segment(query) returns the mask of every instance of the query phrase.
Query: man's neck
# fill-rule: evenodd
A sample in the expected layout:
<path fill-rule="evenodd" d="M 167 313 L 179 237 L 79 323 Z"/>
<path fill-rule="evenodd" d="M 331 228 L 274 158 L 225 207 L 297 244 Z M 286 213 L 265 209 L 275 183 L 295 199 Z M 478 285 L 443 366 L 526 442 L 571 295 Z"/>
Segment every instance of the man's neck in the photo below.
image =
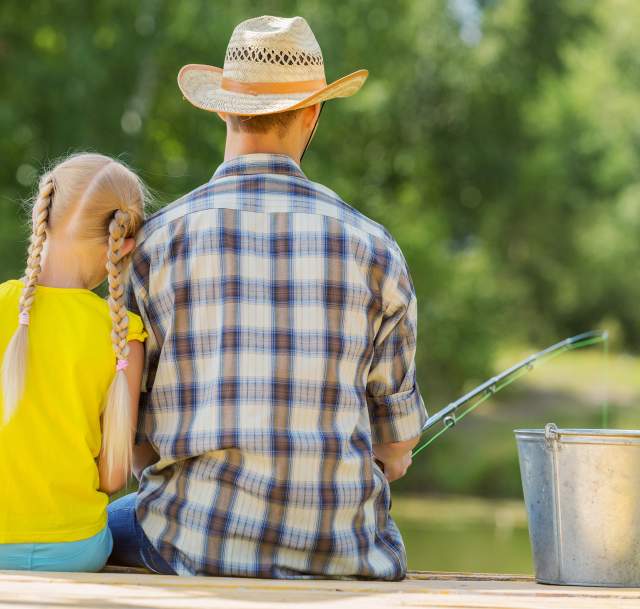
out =
<path fill-rule="evenodd" d="M 224 160 L 229 161 L 240 156 L 259 153 L 268 154 L 277 154 L 289 156 L 298 164 L 300 164 L 300 152 L 297 145 L 292 145 L 291 143 L 269 135 L 261 136 L 232 133 L 228 132 L 226 142 Z"/>

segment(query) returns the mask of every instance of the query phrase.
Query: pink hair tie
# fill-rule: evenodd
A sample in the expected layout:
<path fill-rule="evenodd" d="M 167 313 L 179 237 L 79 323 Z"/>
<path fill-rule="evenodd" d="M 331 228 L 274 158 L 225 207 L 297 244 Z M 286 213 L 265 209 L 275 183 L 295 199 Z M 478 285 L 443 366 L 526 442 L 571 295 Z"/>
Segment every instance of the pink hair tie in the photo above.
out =
<path fill-rule="evenodd" d="M 124 359 L 118 359 L 117 361 L 116 372 L 122 371 L 126 369 L 128 366 L 128 360 Z"/>
<path fill-rule="evenodd" d="M 30 324 L 30 314 L 27 312 L 20 312 L 19 317 L 19 325 L 25 326 L 29 326 Z"/>

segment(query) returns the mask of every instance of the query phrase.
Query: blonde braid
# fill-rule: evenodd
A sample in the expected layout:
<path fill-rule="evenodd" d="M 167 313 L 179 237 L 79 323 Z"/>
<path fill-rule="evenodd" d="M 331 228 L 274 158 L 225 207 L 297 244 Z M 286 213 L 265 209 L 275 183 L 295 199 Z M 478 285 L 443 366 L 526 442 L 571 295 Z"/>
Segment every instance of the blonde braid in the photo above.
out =
<path fill-rule="evenodd" d="M 103 428 L 102 457 L 105 458 L 109 475 L 119 470 L 129 474 L 131 466 L 132 444 L 131 414 L 131 401 L 127 379 L 124 371 L 128 364 L 129 347 L 128 342 L 129 319 L 124 300 L 123 269 L 124 265 L 122 249 L 129 232 L 130 213 L 119 208 L 115 213 L 109 225 L 109 235 L 107 261 L 109 296 L 108 300 L 112 322 L 111 340 L 117 361 L 115 377 L 107 395 L 107 402 L 103 416 Z"/>
<path fill-rule="evenodd" d="M 112 322 L 112 332 L 111 337 L 116 356 L 119 361 L 127 361 L 129 350 L 127 339 L 129 322 L 126 308 L 124 304 L 124 287 L 122 278 L 123 264 L 123 257 L 121 253 L 127 233 L 129 215 L 127 211 L 117 210 L 109 226 L 109 239 L 107 259 L 107 263 L 109 294 L 109 304 Z"/>
<path fill-rule="evenodd" d="M 27 321 L 24 325 L 28 325 L 28 316 L 35 296 L 35 289 L 41 270 L 41 263 L 42 251 L 45 243 L 49 212 L 54 188 L 53 177 L 49 174 L 43 181 L 34 208 L 33 228 L 28 253 L 27 268 L 25 274 L 25 285 L 19 303 L 20 312 Z"/>
<path fill-rule="evenodd" d="M 7 347 L 4 355 L 2 367 L 2 389 L 4 405 L 4 424 L 8 422 L 15 411 L 24 391 L 28 352 L 28 327 L 30 323 L 30 313 L 34 302 L 36 287 L 41 270 L 41 261 L 47 230 L 49 214 L 54 194 L 54 180 L 52 174 L 48 174 L 42 179 L 34 208 L 33 226 L 28 253 L 27 267 L 25 273 L 24 285 L 19 302 L 19 325 Z"/>

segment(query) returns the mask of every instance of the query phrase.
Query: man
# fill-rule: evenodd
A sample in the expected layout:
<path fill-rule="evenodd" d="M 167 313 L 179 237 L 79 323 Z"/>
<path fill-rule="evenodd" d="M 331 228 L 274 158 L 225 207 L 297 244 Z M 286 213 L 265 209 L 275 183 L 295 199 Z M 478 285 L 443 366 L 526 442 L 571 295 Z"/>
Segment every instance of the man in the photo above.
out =
<path fill-rule="evenodd" d="M 185 65 L 177 79 L 185 98 L 196 106 L 219 114 L 227 126 L 225 160 L 209 182 L 148 219 L 133 259 L 129 290 L 130 307 L 141 314 L 149 332 L 136 464 L 140 481 L 139 492 L 112 503 L 109 516 L 115 544 L 113 560 L 166 573 L 288 578 L 308 576 L 349 576 L 398 580 L 406 573 L 406 557 L 400 533 L 389 515 L 390 482 L 405 474 L 426 414 L 415 379 L 416 298 L 400 248 L 384 228 L 363 216 L 325 187 L 310 181 L 300 169 L 300 160 L 315 131 L 322 101 L 355 94 L 368 75 L 364 69 L 326 85 L 321 50 L 304 18 L 261 17 L 242 22 L 233 33 L 222 69 L 199 65 Z"/>

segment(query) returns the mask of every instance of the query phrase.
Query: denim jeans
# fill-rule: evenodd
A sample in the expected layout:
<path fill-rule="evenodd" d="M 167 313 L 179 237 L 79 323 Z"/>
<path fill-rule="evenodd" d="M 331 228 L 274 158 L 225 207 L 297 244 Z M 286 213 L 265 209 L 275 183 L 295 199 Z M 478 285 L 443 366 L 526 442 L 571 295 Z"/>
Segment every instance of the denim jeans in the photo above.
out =
<path fill-rule="evenodd" d="M 137 567 L 145 567 L 156 573 L 175 575 L 175 571 L 171 567 L 153 546 L 146 536 L 137 519 L 135 506 L 136 502 L 136 493 L 132 493 L 116 500 L 108 506 L 108 525 L 113 538 L 113 550 L 109 559 L 108 563 L 114 565 Z"/>

